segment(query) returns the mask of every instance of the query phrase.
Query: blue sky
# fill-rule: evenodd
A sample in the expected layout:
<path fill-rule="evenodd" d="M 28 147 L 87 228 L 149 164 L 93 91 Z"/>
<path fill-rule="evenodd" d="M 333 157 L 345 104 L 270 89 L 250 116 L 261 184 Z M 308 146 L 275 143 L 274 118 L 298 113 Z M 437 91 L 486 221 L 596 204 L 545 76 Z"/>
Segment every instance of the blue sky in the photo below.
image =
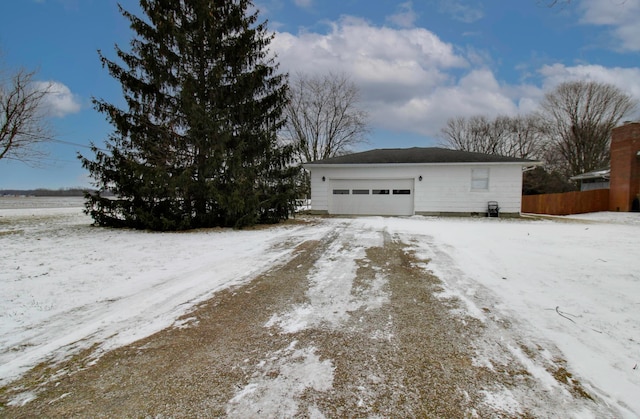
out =
<path fill-rule="evenodd" d="M 532 112 L 545 93 L 564 80 L 586 79 L 613 83 L 640 101 L 640 0 L 573 0 L 564 6 L 546 7 L 547 0 L 417 0 L 408 2 L 384 0 L 256 0 L 255 5 L 276 35 L 271 47 L 278 55 L 282 71 L 311 73 L 344 72 L 361 90 L 361 106 L 369 113 L 371 130 L 368 143 L 361 148 L 428 146 L 438 145 L 438 134 L 448 118 L 481 114 L 491 116 Z M 5 69 L 25 68 L 38 70 L 37 80 L 55 84 L 57 94 L 50 100 L 51 120 L 58 142 L 47 146 L 48 158 L 35 166 L 8 160 L 0 160 L 0 189 L 85 187 L 91 184 L 75 155 L 79 152 L 92 156 L 86 147 L 91 140 L 100 146 L 112 129 L 92 107 L 90 98 L 97 97 L 121 104 L 121 88 L 100 65 L 97 49 L 112 58 L 114 43 L 126 47 L 132 36 L 126 21 L 119 13 L 116 0 L 6 0 L 0 7 L 3 22 L 0 26 L 0 62 Z M 119 3 L 127 10 L 139 11 L 137 0 L 123 0 Z M 639 119 L 639 113 L 628 119 Z"/>

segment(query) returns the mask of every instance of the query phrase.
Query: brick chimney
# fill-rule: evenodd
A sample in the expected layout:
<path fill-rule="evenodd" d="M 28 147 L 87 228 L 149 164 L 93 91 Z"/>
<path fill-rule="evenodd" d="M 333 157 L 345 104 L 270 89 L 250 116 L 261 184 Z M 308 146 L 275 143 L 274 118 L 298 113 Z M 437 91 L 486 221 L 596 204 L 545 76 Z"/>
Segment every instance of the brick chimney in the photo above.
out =
<path fill-rule="evenodd" d="M 640 193 L 640 157 L 638 154 L 640 151 L 640 122 L 625 122 L 624 125 L 617 127 L 612 130 L 612 135 L 610 152 L 611 162 L 609 208 L 612 211 L 620 211 L 627 212 L 631 210 L 633 201 Z"/>

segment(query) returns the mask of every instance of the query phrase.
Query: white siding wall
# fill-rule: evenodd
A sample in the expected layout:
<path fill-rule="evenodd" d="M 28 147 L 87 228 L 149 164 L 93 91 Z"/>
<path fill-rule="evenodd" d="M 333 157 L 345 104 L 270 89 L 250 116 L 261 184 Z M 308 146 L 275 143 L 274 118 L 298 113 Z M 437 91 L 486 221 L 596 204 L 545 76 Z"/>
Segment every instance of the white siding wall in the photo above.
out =
<path fill-rule="evenodd" d="M 313 211 L 328 211 L 328 182 L 323 182 L 321 177 L 325 176 L 328 180 L 330 171 L 322 168 L 314 168 L 311 172 L 311 207 Z"/>
<path fill-rule="evenodd" d="M 331 179 L 415 179 L 414 208 L 415 212 L 437 213 L 456 212 L 464 213 L 479 212 L 486 212 L 488 201 L 498 201 L 502 213 L 519 213 L 521 208 L 522 168 L 519 164 L 443 165 L 406 166 L 400 165 L 385 167 L 311 167 L 312 209 L 316 211 L 329 211 Z M 489 168 L 489 189 L 485 191 L 471 191 L 471 174 L 474 167 Z M 419 176 L 423 177 L 423 181 L 418 181 Z M 325 181 L 321 181 L 324 175 Z"/>
<path fill-rule="evenodd" d="M 489 169 L 489 185 L 488 190 L 476 191 L 471 189 L 471 169 L 478 166 L 466 165 L 442 166 L 424 166 L 423 181 L 416 184 L 415 204 L 416 212 L 486 212 L 488 201 L 498 201 L 501 212 L 512 213 L 519 213 L 521 209 L 522 179 L 522 169 L 520 165 L 486 165 Z"/>

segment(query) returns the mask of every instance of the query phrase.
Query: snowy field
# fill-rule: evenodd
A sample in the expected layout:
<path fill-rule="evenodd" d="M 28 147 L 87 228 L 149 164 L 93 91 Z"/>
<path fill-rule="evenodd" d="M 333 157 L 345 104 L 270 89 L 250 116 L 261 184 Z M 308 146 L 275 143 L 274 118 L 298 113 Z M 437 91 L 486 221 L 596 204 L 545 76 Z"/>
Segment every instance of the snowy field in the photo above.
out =
<path fill-rule="evenodd" d="M 61 358 L 98 343 L 99 352 L 132 342 L 173 324 L 177 318 L 219 290 L 251 280 L 258 273 L 291 259 L 296 244 L 325 236 L 341 219 L 324 219 L 315 224 L 293 224 L 251 231 L 207 230 L 185 233 L 153 233 L 90 227 L 91 220 L 82 213 L 81 199 L 31 198 L 0 198 L 0 384 L 5 384 L 39 362 Z M 562 353 L 575 377 L 628 418 L 640 417 L 640 234 L 640 214 L 620 213 L 600 213 L 566 217 L 509 220 L 505 219 L 413 217 L 402 218 L 370 217 L 349 219 L 350 231 L 374 229 L 398 235 L 445 285 L 447 296 L 455 295 L 465 302 L 466 314 L 485 320 L 490 315 L 509 319 L 521 335 L 544 346 L 555 345 Z M 524 363 L 533 376 L 544 378 L 544 369 Z"/>
<path fill-rule="evenodd" d="M 252 231 L 210 230 L 185 233 L 159 233 L 104 229 L 91 226 L 92 220 L 82 212 L 82 198 L 0 198 L 0 372 L 0 386 L 41 361 L 61 359 L 73 352 L 100 343 L 101 351 L 127 344 L 172 325 L 176 319 L 219 290 L 244 283 L 274 264 L 286 262 L 297 243 L 325 234 L 326 228 L 307 229 L 302 226 L 286 226 Z"/>

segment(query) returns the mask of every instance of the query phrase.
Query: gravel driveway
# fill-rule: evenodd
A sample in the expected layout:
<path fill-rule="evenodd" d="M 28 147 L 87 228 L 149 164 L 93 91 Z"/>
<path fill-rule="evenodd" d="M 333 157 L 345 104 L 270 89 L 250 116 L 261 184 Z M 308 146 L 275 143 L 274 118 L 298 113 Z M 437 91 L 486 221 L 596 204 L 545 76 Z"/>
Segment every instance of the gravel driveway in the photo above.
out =
<path fill-rule="evenodd" d="M 428 261 L 417 260 L 410 245 L 383 231 L 357 229 L 346 219 L 321 240 L 302 242 L 289 262 L 271 269 L 244 286 L 220 292 L 172 327 L 129 346 L 109 352 L 96 361 L 89 350 L 60 365 L 39 367 L 0 392 L 0 416 L 15 418 L 31 417 L 246 418 L 270 417 L 333 418 L 337 417 L 406 418 L 568 417 L 585 412 L 600 418 L 616 416 L 572 376 L 554 349 L 519 336 L 511 320 L 489 315 L 484 323 L 466 314 L 459 300 L 443 297 L 441 281 L 428 272 Z M 36 398 L 19 407 L 7 404 L 18 394 L 37 394 Z M 533 376 L 526 364 L 542 365 L 548 373 L 545 377 Z"/>

